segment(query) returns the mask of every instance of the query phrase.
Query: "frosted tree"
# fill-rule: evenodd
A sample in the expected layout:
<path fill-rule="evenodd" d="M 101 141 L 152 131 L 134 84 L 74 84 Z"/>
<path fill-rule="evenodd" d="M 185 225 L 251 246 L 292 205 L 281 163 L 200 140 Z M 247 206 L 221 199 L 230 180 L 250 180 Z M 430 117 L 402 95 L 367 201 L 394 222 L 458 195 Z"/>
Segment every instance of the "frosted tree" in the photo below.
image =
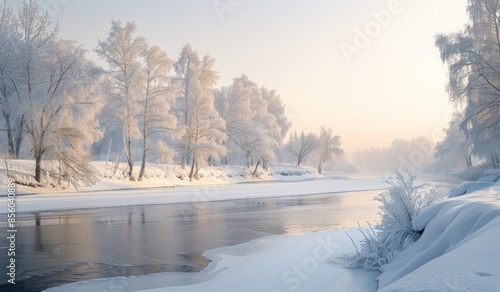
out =
<path fill-rule="evenodd" d="M 473 152 L 483 158 L 491 157 L 493 166 L 498 167 L 500 160 L 499 137 L 497 133 L 500 129 L 500 73 L 497 69 L 500 65 L 500 4 L 498 0 L 471 0 L 468 4 L 468 10 L 470 21 L 465 30 L 453 34 L 439 35 L 436 39 L 436 44 L 441 53 L 441 59 L 449 66 L 449 77 L 448 90 L 451 101 L 464 106 L 465 112 L 462 130 L 467 132 L 473 142 Z"/>
<path fill-rule="evenodd" d="M 197 51 L 193 51 L 190 44 L 186 44 L 183 48 L 178 59 L 174 64 L 175 74 L 176 72 L 175 82 L 181 89 L 181 94 L 176 99 L 175 106 L 173 110 L 178 119 L 178 122 L 186 128 L 189 128 L 189 115 L 190 107 L 192 107 L 194 93 L 199 89 L 195 87 L 200 86 L 200 82 L 196 80 L 200 74 L 200 59 Z M 189 163 L 191 152 L 191 142 L 190 137 L 184 137 L 184 138 L 179 146 L 181 154 L 181 162 L 183 169 L 187 161 Z M 212 71 L 210 72 L 206 72 L 205 75 L 211 75 L 213 79 L 217 76 L 216 72 Z"/>
<path fill-rule="evenodd" d="M 47 149 L 45 153 L 48 159 L 53 159 L 59 172 L 59 184 L 63 178 L 75 186 L 86 185 L 94 185 L 97 181 L 96 171 L 91 165 L 91 159 L 90 148 L 92 144 L 100 139 L 102 135 L 97 117 L 104 105 L 104 100 L 101 90 L 101 86 L 103 77 L 102 70 L 98 68 L 90 61 L 85 58 L 85 52 L 82 48 L 71 41 L 58 41 L 56 45 L 51 51 L 57 54 L 57 58 L 52 58 L 53 66 L 50 77 L 54 82 L 50 86 L 49 106 L 43 105 L 41 114 L 47 117 L 38 116 L 39 122 L 38 128 L 47 131 Z M 28 118 L 27 128 L 32 130 L 29 126 L 33 124 Z"/>
<path fill-rule="evenodd" d="M 280 97 L 275 90 L 269 90 L 262 86 L 261 91 L 262 98 L 266 103 L 267 112 L 274 118 L 270 120 L 270 126 L 274 128 L 271 132 L 274 140 L 277 144 L 273 149 L 273 160 L 277 159 L 276 158 L 277 149 L 283 145 L 283 141 L 290 129 L 292 124 L 291 123 L 286 115 L 285 107 Z M 267 161 L 263 159 L 263 165 L 266 170 L 267 168 Z"/>
<path fill-rule="evenodd" d="M 209 160 L 219 160 L 220 156 L 226 154 L 226 150 L 223 144 L 227 137 L 224 132 L 225 126 L 225 122 L 219 115 L 215 108 L 214 101 L 214 87 L 218 79 L 218 74 L 213 69 L 215 60 L 207 55 L 200 59 L 197 52 L 192 50 L 190 45 L 186 45 L 183 49 L 178 60 L 174 65 L 176 73 L 175 81 L 181 89 L 181 94 L 177 99 L 175 110 L 180 121 L 184 123 L 185 133 L 182 137 L 180 144 L 182 163 L 183 167 L 186 161 L 190 163 L 191 167 L 189 176 L 190 180 L 198 176 L 199 168 L 207 164 Z"/>
<path fill-rule="evenodd" d="M 287 145 L 288 150 L 296 157 L 297 161 L 297 166 L 300 166 L 304 159 L 318 147 L 318 137 L 314 133 L 310 133 L 306 134 L 302 131 L 299 137 L 296 132 L 291 136 L 289 141 Z"/>
<path fill-rule="evenodd" d="M 270 108 L 268 103 L 263 97 L 263 92 L 269 92 L 264 91 L 260 88 L 246 76 L 242 75 L 241 77 L 233 79 L 233 84 L 227 89 L 219 93 L 221 100 L 217 102 L 219 110 L 226 123 L 226 131 L 230 141 L 230 145 L 236 145 L 240 149 L 244 156 L 245 161 L 248 167 L 255 161 L 255 169 L 253 174 L 256 175 L 258 167 L 262 164 L 265 168 L 268 163 L 276 160 L 276 155 L 275 151 L 278 147 L 282 138 L 282 133 L 286 133 L 279 125 L 277 117 L 281 117 L 283 122 L 287 124 L 286 117 L 281 116 L 278 110 L 275 110 L 275 115 L 269 112 Z M 277 95 L 273 95 L 269 100 L 275 102 L 275 107 L 281 109 L 281 103 L 277 103 L 275 99 L 271 99 Z"/>
<path fill-rule="evenodd" d="M 172 68 L 172 62 L 168 57 L 166 53 L 156 46 L 145 48 L 142 53 L 145 73 L 145 87 L 143 97 L 141 102 L 142 110 L 142 129 L 143 151 L 141 168 L 139 174 L 139 182 L 143 178 L 146 167 L 147 156 L 154 150 L 150 141 L 154 135 L 160 134 L 161 136 L 172 132 L 176 126 L 176 117 L 170 113 L 170 106 L 173 102 L 178 92 L 178 87 L 172 86 L 169 73 Z M 166 160 L 165 156 L 168 152 L 164 149 L 165 144 L 155 144 L 160 146 L 158 150 L 161 154 L 162 160 Z"/>
<path fill-rule="evenodd" d="M 275 126 L 279 127 L 276 132 L 278 134 L 274 137 L 277 142 L 281 145 L 285 136 L 286 136 L 290 129 L 292 125 L 287 116 L 286 117 L 286 112 L 285 107 L 280 97 L 275 90 L 269 90 L 265 87 L 261 87 L 261 92 L 263 100 L 266 102 L 267 110 L 270 114 L 274 116 L 276 120 Z"/>
<path fill-rule="evenodd" d="M 225 106 L 220 112 L 220 114 L 226 123 L 226 132 L 229 138 L 230 145 L 234 145 L 243 151 L 243 154 L 248 167 L 253 148 L 253 143 L 255 139 L 251 133 L 253 130 L 253 114 L 251 105 L 252 101 L 256 99 L 255 95 L 259 94 L 257 85 L 251 81 L 245 76 L 233 79 L 233 83 L 226 92 L 225 100 L 220 102 Z"/>
<path fill-rule="evenodd" d="M 463 132 L 467 132 L 461 128 L 463 120 L 463 113 L 455 113 L 453 117 L 449 127 L 446 131 L 446 134 L 444 140 L 436 144 L 436 151 L 435 156 L 443 159 L 448 156 L 452 158 L 453 161 L 458 161 L 463 159 L 467 167 L 472 167 L 472 143 L 469 137 Z"/>
<path fill-rule="evenodd" d="M 229 138 L 226 145 L 231 155 L 233 160 L 245 162 L 248 167 L 255 162 L 255 169 L 253 173 L 255 176 L 258 168 L 261 164 L 265 168 L 271 163 L 275 161 L 277 157 L 276 153 L 282 144 L 284 136 L 287 134 L 291 125 L 286 116 L 284 107 L 279 96 L 275 91 L 260 87 L 249 79 L 245 74 L 240 77 L 233 79 L 233 84 L 229 87 L 220 89 L 216 93 L 216 107 L 220 114 L 226 122 L 226 132 Z"/>
<path fill-rule="evenodd" d="M 6 133 L 5 137 L 7 149 L 5 152 L 11 157 L 16 156 L 15 133 L 14 123 L 19 112 L 14 109 L 20 108 L 19 100 L 15 96 L 15 88 L 13 83 L 17 77 L 15 74 L 15 60 L 14 49 L 20 44 L 20 40 L 16 32 L 16 20 L 12 10 L 4 1 L 3 5 L 0 3 L 0 106 L 3 119 L 3 125 L 2 127 Z"/>
<path fill-rule="evenodd" d="M 275 150 L 279 147 L 280 143 L 277 139 L 280 135 L 281 130 L 275 116 L 269 113 L 266 101 L 258 94 L 251 104 L 252 112 L 255 113 L 252 119 L 252 128 L 248 133 L 252 141 L 251 147 L 254 158 L 257 159 L 253 173 L 254 177 L 256 175 L 261 162 L 263 167 L 266 168 L 268 164 L 274 162 L 276 159 L 276 154 Z"/>
<path fill-rule="evenodd" d="M 133 141 L 141 138 L 141 131 L 139 127 L 140 101 L 143 94 L 143 89 L 144 76 L 140 59 L 141 54 L 144 50 L 146 45 L 143 38 L 135 36 L 136 26 L 133 22 L 123 25 L 118 21 L 112 21 L 112 26 L 108 36 L 107 40 L 98 42 L 98 47 L 95 51 L 102 59 L 106 61 L 110 69 L 107 73 L 109 80 L 106 92 L 109 99 L 108 105 L 105 110 L 109 119 L 121 128 L 124 149 L 128 164 L 128 175 L 130 180 L 135 180 L 133 172 L 134 163 L 132 147 Z"/>
<path fill-rule="evenodd" d="M 61 40 L 57 38 L 57 27 L 51 30 L 54 25 L 47 14 L 41 12 L 36 1 L 24 2 L 17 15 L 18 31 L 21 41 L 15 53 L 16 62 L 11 81 L 16 97 L 22 106 L 20 115 L 23 122 L 23 129 L 27 134 L 35 161 L 35 181 L 41 182 L 43 161 L 54 164 L 59 171 L 59 179 L 63 178 L 75 185 L 82 183 L 88 185 L 96 181 L 95 174 L 90 165 L 89 145 L 100 137 L 96 116 L 102 107 L 102 99 L 99 93 L 100 72 L 85 56 L 85 50 L 73 41 Z"/>
<path fill-rule="evenodd" d="M 340 136 L 335 136 L 332 129 L 328 128 L 322 127 L 320 131 L 319 139 L 318 154 L 319 152 L 318 173 L 322 174 L 323 167 L 325 163 L 333 159 L 334 155 L 340 155 L 344 152 L 341 147 L 341 141 Z"/>
<path fill-rule="evenodd" d="M 39 80 L 35 80 L 37 76 L 35 69 L 39 67 L 37 57 L 47 44 L 56 40 L 58 30 L 58 26 L 52 22 L 48 13 L 42 13 L 37 1 L 23 1 L 16 16 L 8 6 L 6 0 L 1 8 L 1 46 L 1 73 L 2 92 L 1 97 L 2 113 L 5 123 L 9 148 L 9 154 L 15 152 L 15 156 L 19 157 L 23 139 L 26 135 L 25 123 L 26 123 L 24 106 L 26 105 L 23 100 L 27 95 L 31 96 L 33 88 Z"/>

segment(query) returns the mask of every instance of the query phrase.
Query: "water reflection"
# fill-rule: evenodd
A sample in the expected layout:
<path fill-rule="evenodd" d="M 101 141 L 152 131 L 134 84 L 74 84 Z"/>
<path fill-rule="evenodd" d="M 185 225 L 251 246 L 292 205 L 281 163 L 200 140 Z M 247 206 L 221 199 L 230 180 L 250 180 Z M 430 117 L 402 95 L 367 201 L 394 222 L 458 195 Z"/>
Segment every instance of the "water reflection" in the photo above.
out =
<path fill-rule="evenodd" d="M 297 234 L 337 228 L 357 227 L 357 222 L 374 221 L 377 217 L 377 203 L 371 200 L 379 191 L 289 198 L 253 199 L 210 203 L 159 205 L 56 212 L 43 212 L 32 214 L 19 214 L 16 257 L 18 282 L 15 291 L 34 291 L 71 282 L 107 277 L 140 275 L 163 272 L 196 272 L 202 270 L 209 262 L 201 255 L 205 250 L 241 243 L 272 234 Z M 5 284 L 6 270 L 2 264 L 0 279 Z M 7 260 L 7 252 L 1 252 L 0 259 L 3 264 Z M 0 238 L 6 238 L 6 228 L 0 228 Z M 8 291 L 9 286 L 2 286 L 0 290 Z"/>

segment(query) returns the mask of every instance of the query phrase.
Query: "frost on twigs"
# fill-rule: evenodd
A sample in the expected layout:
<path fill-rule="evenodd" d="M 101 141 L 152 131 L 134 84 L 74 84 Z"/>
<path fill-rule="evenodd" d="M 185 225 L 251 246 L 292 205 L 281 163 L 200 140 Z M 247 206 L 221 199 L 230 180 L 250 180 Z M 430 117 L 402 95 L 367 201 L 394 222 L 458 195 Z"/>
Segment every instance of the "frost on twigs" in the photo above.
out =
<path fill-rule="evenodd" d="M 432 204 L 441 198 L 443 193 L 438 187 L 429 188 L 424 185 L 415 186 L 415 176 L 410 173 L 404 175 L 396 171 L 396 177 L 388 179 L 387 182 L 390 186 L 387 191 L 377 196 L 375 200 L 381 202 L 380 210 L 381 220 L 375 227 L 368 223 L 368 228 L 358 228 L 364 237 L 361 241 L 359 246 L 353 241 L 356 251 L 356 255 L 345 255 L 346 259 L 354 268 L 376 269 L 389 262 L 401 251 L 420 238 L 421 232 L 413 229 L 412 224 L 412 219 L 419 213 L 421 209 Z"/>

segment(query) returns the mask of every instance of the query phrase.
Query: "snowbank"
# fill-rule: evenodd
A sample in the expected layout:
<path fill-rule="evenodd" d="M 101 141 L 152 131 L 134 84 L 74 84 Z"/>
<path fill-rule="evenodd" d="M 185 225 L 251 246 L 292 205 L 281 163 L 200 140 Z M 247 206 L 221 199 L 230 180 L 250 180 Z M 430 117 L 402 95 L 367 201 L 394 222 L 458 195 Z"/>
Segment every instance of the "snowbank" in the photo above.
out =
<path fill-rule="evenodd" d="M 500 236 L 500 186 L 495 186 L 460 197 L 447 200 L 428 207 L 413 219 L 413 227 L 417 230 L 424 230 L 422 237 L 415 243 L 407 249 L 403 251 L 390 263 L 381 268 L 382 274 L 378 277 L 380 290 L 384 292 L 391 291 L 496 291 L 500 285 Z"/>
<path fill-rule="evenodd" d="M 489 169 L 484 172 L 477 180 L 478 181 L 473 181 L 465 182 L 459 185 L 452 189 L 450 193 L 449 198 L 461 196 L 467 194 L 490 187 L 496 185 L 500 177 L 500 169 Z"/>
<path fill-rule="evenodd" d="M 95 160 L 92 165 L 96 171 L 99 181 L 93 187 L 81 187 L 77 189 L 63 180 L 60 186 L 56 175 L 57 171 L 49 163 L 43 166 L 49 171 L 43 175 L 42 183 L 37 183 L 33 178 L 34 161 L 28 160 L 10 160 L 9 165 L 9 176 L 17 180 L 18 193 L 63 193 L 85 191 L 96 191 L 151 188 L 182 186 L 193 186 L 216 185 L 235 183 L 274 181 L 300 181 L 323 178 L 315 169 L 308 167 L 286 166 L 273 166 L 267 171 L 260 168 L 256 176 L 252 176 L 253 168 L 232 165 L 216 167 L 209 167 L 200 169 L 198 177 L 189 181 L 189 168 L 182 169 L 179 165 L 161 164 L 148 164 L 142 181 L 130 181 L 126 174 L 126 169 L 123 163 L 115 170 L 113 164 Z M 2 164 L 0 168 L 0 196 L 5 194 L 4 190 L 7 179 L 7 168 Z M 134 171 L 136 179 L 138 176 L 139 166 Z"/>
<path fill-rule="evenodd" d="M 82 291 L 145 291 L 149 292 L 172 291 L 271 291 L 275 292 L 284 291 L 358 291 L 366 292 L 375 291 L 377 286 L 375 279 L 379 272 L 348 269 L 331 263 L 330 259 L 335 259 L 346 253 L 353 252 L 353 247 L 350 240 L 344 231 L 327 231 L 298 236 L 277 236 L 263 238 L 239 245 L 212 250 L 204 253 L 206 257 L 213 260 L 202 273 L 168 273 L 136 277 L 124 278 L 101 279 L 85 282 L 80 282 L 53 288 L 46 291 L 54 292 L 67 291 L 77 292 Z M 360 233 L 354 229 L 347 232 L 356 240 L 360 240 Z"/>

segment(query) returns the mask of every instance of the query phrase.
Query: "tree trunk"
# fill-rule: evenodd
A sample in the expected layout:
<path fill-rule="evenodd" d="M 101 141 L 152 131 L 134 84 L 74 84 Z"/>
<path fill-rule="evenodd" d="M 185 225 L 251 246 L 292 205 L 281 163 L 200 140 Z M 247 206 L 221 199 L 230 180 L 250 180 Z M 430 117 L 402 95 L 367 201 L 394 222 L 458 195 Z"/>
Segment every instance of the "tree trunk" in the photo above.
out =
<path fill-rule="evenodd" d="M 138 179 L 140 181 L 142 181 L 143 176 L 145 172 L 146 164 L 146 160 L 147 156 L 146 151 L 145 149 L 143 152 L 142 162 L 140 171 Z"/>
<path fill-rule="evenodd" d="M 112 138 L 109 143 L 109 145 L 106 161 L 106 165 L 108 165 L 108 163 L 112 147 Z"/>
<path fill-rule="evenodd" d="M 183 169 L 185 169 L 186 161 L 186 157 L 184 154 L 181 158 L 181 169 L 185 170 Z"/>
<path fill-rule="evenodd" d="M 194 173 L 195 161 L 194 157 L 193 157 L 191 165 L 191 168 L 189 176 L 190 181 L 191 183 Z"/>
<path fill-rule="evenodd" d="M 133 165 L 134 167 L 133 161 L 128 160 L 128 164 L 129 170 L 128 174 L 130 182 L 131 181 L 135 181 L 135 179 L 133 175 Z"/>
<path fill-rule="evenodd" d="M 143 129 L 143 151 L 141 167 L 138 179 L 141 182 L 145 171 L 146 166 L 147 154 L 147 147 L 148 149 L 147 140 L 147 128 L 146 124 L 147 122 L 146 117 L 146 113 L 145 115 Z M 147 100 L 146 102 L 146 108 L 147 106 Z"/>
<path fill-rule="evenodd" d="M 250 153 L 251 155 L 250 151 L 246 151 L 246 164 L 247 168 L 250 168 Z"/>
<path fill-rule="evenodd" d="M 129 170 L 128 176 L 129 176 L 130 181 L 134 181 L 135 179 L 133 175 L 133 169 L 134 163 L 131 151 L 131 140 L 128 136 L 126 146 L 127 158 Z"/>
<path fill-rule="evenodd" d="M 15 154 L 15 150 L 13 138 L 12 131 L 11 123 L 10 114 L 4 111 L 3 112 L 3 116 L 4 116 L 7 134 L 7 140 L 9 148 L 8 151 L 10 157 L 13 157 Z"/>
<path fill-rule="evenodd" d="M 320 160 L 318 167 L 318 174 L 321 175 L 322 174 L 322 170 L 323 164 Z"/>
<path fill-rule="evenodd" d="M 20 156 L 20 152 L 23 139 L 23 129 L 25 125 L 24 123 L 25 123 L 24 115 L 23 115 L 20 120 L 19 127 L 17 133 L 15 145 L 15 154 L 16 158 L 19 158 Z"/>
<path fill-rule="evenodd" d="M 260 164 L 260 160 L 258 160 L 256 164 L 256 166 L 252 175 L 253 176 L 255 177 L 257 173 L 258 168 Z"/>
<path fill-rule="evenodd" d="M 39 183 L 41 183 L 41 174 L 42 170 L 41 165 L 42 159 L 42 155 L 37 149 L 35 152 L 35 180 Z"/>
<path fill-rule="evenodd" d="M 473 167 L 472 166 L 471 156 L 472 155 L 468 154 L 463 155 L 465 156 L 465 159 L 467 168 Z"/>

